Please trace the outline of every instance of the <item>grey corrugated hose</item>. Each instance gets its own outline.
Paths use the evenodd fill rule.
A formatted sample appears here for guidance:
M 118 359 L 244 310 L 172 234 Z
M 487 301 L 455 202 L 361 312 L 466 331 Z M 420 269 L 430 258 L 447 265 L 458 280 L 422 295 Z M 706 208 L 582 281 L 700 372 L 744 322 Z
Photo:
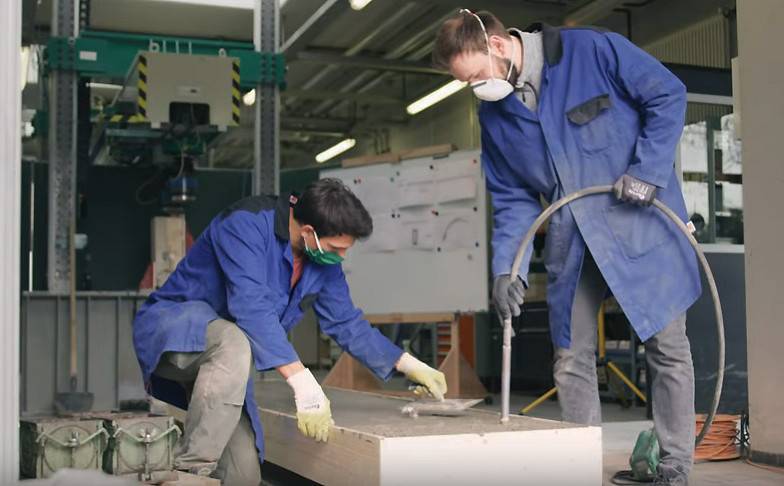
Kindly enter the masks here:
M 678 228 L 687 239 L 695 251 L 706 277 L 714 304 L 717 332 L 718 359 L 717 366 L 717 376 L 712 404 L 703 426 L 696 439 L 696 444 L 700 443 L 710 428 L 718 408 L 723 384 L 725 361 L 725 346 L 723 316 L 719 297 L 713 273 L 701 248 L 689 229 L 671 209 L 655 198 L 653 205 L 664 213 Z M 533 223 L 520 244 L 510 272 L 510 278 L 514 279 L 518 273 L 525 252 L 539 228 L 551 215 L 570 202 L 587 196 L 608 193 L 613 193 L 613 186 L 609 185 L 589 187 L 575 192 L 560 199 L 547 208 Z M 502 401 L 501 422 L 506 423 L 509 419 L 509 401 L 511 366 L 511 343 L 512 331 L 511 320 L 505 320 L 502 353 L 502 366 L 501 389 Z

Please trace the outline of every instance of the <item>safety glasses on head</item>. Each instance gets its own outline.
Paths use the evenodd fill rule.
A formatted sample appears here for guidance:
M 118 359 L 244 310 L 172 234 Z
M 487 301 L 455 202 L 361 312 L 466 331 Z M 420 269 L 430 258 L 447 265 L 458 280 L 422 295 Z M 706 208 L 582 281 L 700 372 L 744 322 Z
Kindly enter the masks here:
M 479 23 L 485 39 L 487 48 L 487 54 L 490 71 L 490 78 L 471 83 L 471 87 L 474 93 L 479 99 L 492 102 L 501 100 L 513 92 L 514 88 L 510 79 L 513 69 L 513 60 L 515 56 L 516 45 L 512 42 L 512 55 L 509 61 L 509 67 L 506 75 L 504 79 L 499 79 L 494 76 L 493 56 L 491 49 L 489 38 L 485 25 L 479 15 L 467 9 L 459 9 L 460 14 L 466 13 L 474 17 Z

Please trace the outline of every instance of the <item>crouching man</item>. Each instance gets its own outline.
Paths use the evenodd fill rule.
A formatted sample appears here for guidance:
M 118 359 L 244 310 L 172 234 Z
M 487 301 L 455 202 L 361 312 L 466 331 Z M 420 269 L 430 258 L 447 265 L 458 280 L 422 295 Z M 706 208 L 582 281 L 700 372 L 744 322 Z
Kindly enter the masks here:
M 421 386 L 419 391 L 441 399 L 447 389 L 444 375 L 401 350 L 368 323 L 351 301 L 348 285 L 340 263 L 356 240 L 368 237 L 372 231 L 372 219 L 357 197 L 338 180 L 324 179 L 309 185 L 301 196 L 257 196 L 243 199 L 225 210 L 213 220 L 162 287 L 149 296 L 134 320 L 134 344 L 146 384 L 153 396 L 187 410 L 184 434 L 175 464 L 177 469 L 215 477 L 230 485 L 259 485 L 264 451 L 263 435 L 253 391 L 253 372 L 276 369 L 293 389 L 300 432 L 319 441 L 327 441 L 332 423 L 330 403 L 312 374 L 301 362 L 286 336 L 312 305 L 322 330 L 381 379 L 387 380 L 396 369 Z

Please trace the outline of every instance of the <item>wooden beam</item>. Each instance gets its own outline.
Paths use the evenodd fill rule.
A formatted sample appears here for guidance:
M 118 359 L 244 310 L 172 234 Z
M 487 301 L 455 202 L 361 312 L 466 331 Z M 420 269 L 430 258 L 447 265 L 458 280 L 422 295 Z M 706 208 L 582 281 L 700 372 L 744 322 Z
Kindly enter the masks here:
M 356 167 L 388 163 L 396 163 L 400 161 L 399 153 L 388 152 L 388 153 L 373 155 L 368 155 L 343 159 L 342 164 L 342 168 Z

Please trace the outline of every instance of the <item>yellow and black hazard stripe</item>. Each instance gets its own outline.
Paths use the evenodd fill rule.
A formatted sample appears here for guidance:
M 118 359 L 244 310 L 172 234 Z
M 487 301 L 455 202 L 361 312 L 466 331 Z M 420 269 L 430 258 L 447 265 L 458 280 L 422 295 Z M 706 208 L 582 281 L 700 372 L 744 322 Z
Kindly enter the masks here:
M 148 121 L 144 117 L 138 114 L 130 115 L 125 115 L 115 114 L 109 118 L 109 122 L 115 124 L 141 123 Z
M 138 114 L 145 119 L 147 118 L 147 94 L 148 90 L 147 83 L 147 60 L 144 55 L 140 55 L 138 63 L 138 80 L 137 84 L 138 92 L 137 100 L 138 110 Z
M 239 125 L 240 121 L 241 93 L 240 88 L 240 69 L 239 60 L 234 60 L 232 67 L 232 117 L 233 125 Z

